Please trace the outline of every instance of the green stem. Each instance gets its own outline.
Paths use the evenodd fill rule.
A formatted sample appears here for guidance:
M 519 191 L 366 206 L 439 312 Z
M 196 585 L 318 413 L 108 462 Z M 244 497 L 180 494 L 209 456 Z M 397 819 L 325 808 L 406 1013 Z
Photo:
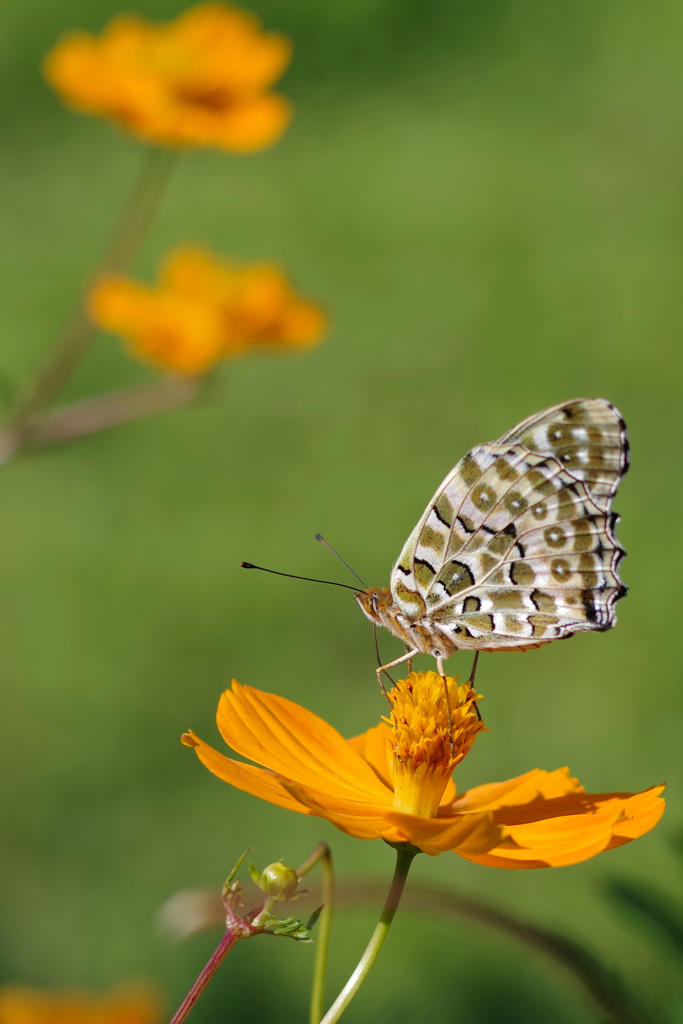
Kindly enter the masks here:
M 573 975 L 604 1019 L 617 1024 L 657 1024 L 658 1019 L 630 988 L 619 971 L 574 939 L 553 930 L 540 927 L 489 904 L 440 888 L 413 884 L 402 900 L 404 912 L 416 912 L 433 915 L 449 920 L 465 918 L 508 935 L 516 942 L 541 953 Z M 365 908 L 380 897 L 383 888 L 378 882 L 362 881 L 338 885 L 338 905 L 344 908 L 355 907 Z M 216 896 L 216 909 L 212 924 L 219 924 L 221 906 Z
M 310 1003 L 309 1024 L 319 1024 L 323 1015 L 324 997 L 334 900 L 334 872 L 331 851 L 327 843 L 321 842 L 297 871 L 297 875 L 301 878 L 320 861 L 322 861 L 322 891 L 323 909 L 319 921 L 315 964 Z
M 147 152 L 139 176 L 106 248 L 93 273 L 91 281 L 104 273 L 121 273 L 129 267 L 136 254 L 157 210 L 176 160 L 175 152 L 151 147 Z M 21 446 L 25 425 L 32 416 L 53 402 L 60 394 L 88 349 L 97 332 L 97 328 L 88 318 L 83 297 L 66 322 L 36 379 L 18 403 L 11 418 L 10 427 L 16 435 L 16 448 Z
M 334 1024 L 339 1019 L 354 997 L 375 961 L 383 944 L 393 920 L 402 896 L 410 867 L 414 858 L 419 851 L 409 843 L 396 844 L 397 857 L 394 874 L 389 892 L 380 918 L 366 949 L 354 971 L 334 1003 L 323 1019 L 319 1024 Z

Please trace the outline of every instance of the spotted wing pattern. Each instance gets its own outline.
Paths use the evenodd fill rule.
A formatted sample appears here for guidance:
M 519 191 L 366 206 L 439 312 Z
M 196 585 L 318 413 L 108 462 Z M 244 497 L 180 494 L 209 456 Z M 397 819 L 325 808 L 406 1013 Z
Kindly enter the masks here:
M 422 622 L 456 647 L 490 650 L 527 647 L 587 630 L 606 630 L 615 624 L 614 604 L 626 592 L 617 571 L 624 553 L 613 533 L 618 517 L 611 510 L 611 498 L 626 467 L 626 442 L 617 443 L 616 424 L 623 432 L 623 421 L 607 402 L 582 398 L 536 415 L 494 443 L 477 446 L 461 460 L 440 487 L 405 546 L 391 576 L 391 589 L 395 604 L 405 615 Z M 562 415 L 573 431 L 586 431 L 555 438 L 555 424 L 563 424 Z M 604 429 L 610 443 L 601 444 L 596 431 Z M 568 418 L 563 411 L 571 407 L 580 411 Z
M 530 451 L 554 456 L 570 474 L 587 485 L 596 502 L 608 509 L 624 474 L 628 467 L 628 442 L 624 420 L 618 410 L 605 400 L 581 398 L 557 405 L 526 419 L 500 438 L 497 444 L 520 443 Z

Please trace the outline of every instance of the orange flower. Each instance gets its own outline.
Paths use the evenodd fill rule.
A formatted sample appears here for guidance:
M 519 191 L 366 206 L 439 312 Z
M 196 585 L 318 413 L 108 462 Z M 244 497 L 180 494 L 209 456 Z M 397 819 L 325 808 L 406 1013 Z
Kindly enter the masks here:
M 151 363 L 170 369 L 181 375 L 199 375 L 218 361 L 222 353 L 220 326 L 212 310 L 181 295 L 163 289 L 148 287 L 122 277 L 109 276 L 101 279 L 90 295 L 90 311 L 93 319 L 100 326 L 127 339 L 132 353 Z
M 452 725 L 452 746 L 449 740 L 448 715 L 441 678 L 435 672 L 413 673 L 388 693 L 393 706 L 389 719 L 348 742 L 327 723 L 290 700 L 234 683 L 220 699 L 217 716 L 218 728 L 229 747 L 264 768 L 226 758 L 190 731 L 182 737 L 208 769 L 229 784 L 284 808 L 325 818 L 344 832 L 363 839 L 382 838 L 392 843 L 410 843 L 431 856 L 450 850 L 471 861 L 502 868 L 533 868 L 577 863 L 636 838 L 653 828 L 665 810 L 660 785 L 638 794 L 587 794 L 565 767 L 551 772 L 536 769 L 506 782 L 481 785 L 458 796 L 451 775 L 483 728 L 473 705 L 475 692 L 451 678 L 447 679 Z
M 291 56 L 291 41 L 279 34 L 263 32 L 256 16 L 228 4 L 207 1 L 194 7 L 167 24 L 152 24 L 133 14 L 120 15 L 111 22 L 99 37 L 87 32 L 73 32 L 64 37 L 46 57 L 43 70 L 48 81 L 71 107 L 85 112 L 109 117 L 132 133 L 154 143 L 173 146 L 210 146 L 236 152 L 249 152 L 275 143 L 291 120 L 291 106 L 283 96 L 267 91 L 287 67 Z
M 280 346 L 296 348 L 308 348 L 318 343 L 326 325 L 326 317 L 320 308 L 300 298 L 293 290 L 282 270 L 276 265 L 268 263 L 240 264 L 236 261 L 222 260 L 207 250 L 190 246 L 177 249 L 161 268 L 160 278 L 162 285 L 180 294 L 215 308 L 221 321 L 224 354 L 229 355 L 254 347 Z
M 157 997 L 150 991 L 137 989 L 117 992 L 104 996 L 94 996 L 86 992 L 64 990 L 46 991 L 20 986 L 7 986 L 0 989 L 0 1024 L 160 1024 L 162 1011 Z
M 126 339 L 132 352 L 142 359 L 181 375 L 200 375 L 222 359 L 270 346 L 280 349 L 299 350 L 312 346 L 320 340 L 326 321 L 323 311 L 296 295 L 280 268 L 266 264 L 242 265 L 232 262 L 224 262 L 205 250 L 189 247 L 178 250 L 163 264 L 157 287 L 144 286 L 127 278 L 112 275 L 101 278 L 92 289 L 89 299 L 90 316 L 97 325 Z

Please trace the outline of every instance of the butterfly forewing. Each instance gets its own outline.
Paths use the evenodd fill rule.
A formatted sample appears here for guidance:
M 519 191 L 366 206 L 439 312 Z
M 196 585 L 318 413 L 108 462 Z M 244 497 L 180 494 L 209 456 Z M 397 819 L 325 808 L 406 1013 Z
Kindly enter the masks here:
M 408 617 L 419 620 L 460 648 L 499 649 L 530 646 L 585 630 L 608 629 L 615 623 L 614 603 L 626 591 L 616 571 L 623 552 L 614 535 L 616 517 L 608 507 L 618 482 L 617 465 L 625 469 L 625 441 L 620 462 L 614 453 L 612 425 L 623 422 L 610 405 L 600 400 L 577 400 L 536 415 L 496 443 L 477 446 L 463 458 L 442 484 L 406 544 L 392 574 L 391 589 L 396 606 Z M 582 426 L 573 426 L 573 444 L 556 445 L 557 451 L 548 452 L 549 439 L 557 434 L 560 412 L 573 409 Z M 611 442 L 598 444 L 595 433 L 592 448 L 578 430 L 589 432 L 588 410 L 603 414 L 602 436 Z M 578 472 L 569 467 L 566 455 L 581 463 Z M 539 448 L 537 452 L 516 439 L 519 435 Z

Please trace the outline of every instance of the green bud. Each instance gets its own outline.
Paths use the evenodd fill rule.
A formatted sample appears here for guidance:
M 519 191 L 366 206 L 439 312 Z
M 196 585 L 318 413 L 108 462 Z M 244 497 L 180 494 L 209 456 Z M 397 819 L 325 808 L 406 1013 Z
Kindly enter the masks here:
M 287 865 L 281 860 L 267 866 L 259 876 L 255 870 L 252 874 L 252 880 L 271 898 L 277 900 L 287 900 L 292 898 L 297 891 L 299 880 L 295 870 Z

